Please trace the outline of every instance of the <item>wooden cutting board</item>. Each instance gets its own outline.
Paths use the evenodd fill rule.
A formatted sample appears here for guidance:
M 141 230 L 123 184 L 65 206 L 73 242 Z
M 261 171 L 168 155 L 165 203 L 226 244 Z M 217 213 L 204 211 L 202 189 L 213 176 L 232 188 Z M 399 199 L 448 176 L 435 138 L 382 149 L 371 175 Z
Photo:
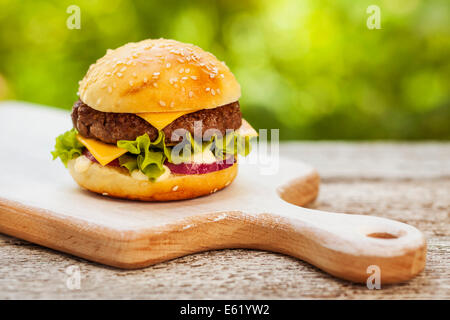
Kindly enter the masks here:
M 319 176 L 312 166 L 280 158 L 279 172 L 266 176 L 268 164 L 251 164 L 255 157 L 241 160 L 238 177 L 228 188 L 208 196 L 185 201 L 158 203 L 147 203 L 113 199 L 88 192 L 79 188 L 59 161 L 51 161 L 50 153 L 56 136 L 72 126 L 67 112 L 15 102 L 0 103 L 0 143 L 2 155 L 0 161 L 0 232 L 94 261 L 121 268 L 140 268 L 192 253 L 221 248 L 251 248 L 279 252 L 302 259 L 335 276 L 357 282 L 365 282 L 373 271 L 379 268 L 382 283 L 400 282 L 412 278 L 425 267 L 426 243 L 423 234 L 414 227 L 395 221 L 377 217 L 324 212 L 299 207 L 313 201 L 318 194 Z

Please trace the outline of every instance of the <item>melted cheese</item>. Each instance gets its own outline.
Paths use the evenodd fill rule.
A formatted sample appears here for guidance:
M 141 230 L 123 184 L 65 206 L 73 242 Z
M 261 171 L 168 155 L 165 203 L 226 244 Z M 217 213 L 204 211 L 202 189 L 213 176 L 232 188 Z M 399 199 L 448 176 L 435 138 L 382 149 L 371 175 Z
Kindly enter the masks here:
M 96 140 L 92 139 L 85 138 L 78 134 L 76 139 L 85 146 L 99 163 L 103 166 L 107 165 L 109 163 L 127 152 L 127 149 L 118 148 L 117 146 L 106 144 Z
M 159 130 L 161 130 L 168 125 L 178 118 L 190 112 L 186 112 L 180 111 L 182 112 L 155 112 L 141 113 L 137 113 L 137 115 L 148 122 L 153 126 Z
M 155 112 L 141 113 L 137 113 L 137 115 L 146 121 L 159 130 L 161 130 L 168 125 L 178 118 L 190 112 L 180 111 L 182 112 Z M 251 137 L 258 136 L 258 134 L 254 128 L 244 119 L 242 119 L 242 124 L 238 131 L 242 136 L 247 136 Z

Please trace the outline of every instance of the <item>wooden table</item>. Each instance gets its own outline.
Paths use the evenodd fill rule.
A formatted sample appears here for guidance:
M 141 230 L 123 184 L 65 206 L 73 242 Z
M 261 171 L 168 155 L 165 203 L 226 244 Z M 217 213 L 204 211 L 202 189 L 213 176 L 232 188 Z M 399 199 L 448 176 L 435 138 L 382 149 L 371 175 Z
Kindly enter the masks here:
M 356 213 L 386 217 L 408 223 L 422 230 L 428 238 L 428 254 L 426 270 L 416 278 L 404 284 L 385 286 L 380 290 L 369 290 L 366 286 L 354 284 L 336 279 L 301 261 L 279 254 L 249 250 L 223 250 L 191 255 L 141 270 L 127 271 L 106 267 L 48 249 L 8 236 L 0 235 L 0 299 L 65 299 L 69 298 L 94 299 L 205 299 L 387 299 L 450 299 L 450 143 L 383 143 L 291 142 L 282 144 L 280 149 L 283 154 L 295 159 L 300 159 L 315 166 L 323 177 L 319 199 L 310 207 L 337 212 Z M 79 290 L 67 284 L 69 270 L 78 270 L 81 277 Z

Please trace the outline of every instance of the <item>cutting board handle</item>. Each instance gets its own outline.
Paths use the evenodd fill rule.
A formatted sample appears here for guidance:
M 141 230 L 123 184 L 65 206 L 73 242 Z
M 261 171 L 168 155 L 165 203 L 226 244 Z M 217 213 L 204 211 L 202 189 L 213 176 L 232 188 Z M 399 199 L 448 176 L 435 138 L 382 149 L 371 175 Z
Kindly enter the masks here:
M 263 213 L 264 218 L 255 219 L 254 223 L 264 230 L 265 234 L 262 248 L 280 252 L 300 258 L 335 276 L 357 282 L 365 282 L 375 270 L 379 270 L 380 279 L 382 283 L 392 283 L 404 281 L 412 278 L 424 268 L 426 257 L 426 241 L 424 235 L 417 229 L 409 225 L 389 219 L 372 216 L 326 212 L 299 207 L 279 200 L 276 206 L 272 207 L 271 212 Z

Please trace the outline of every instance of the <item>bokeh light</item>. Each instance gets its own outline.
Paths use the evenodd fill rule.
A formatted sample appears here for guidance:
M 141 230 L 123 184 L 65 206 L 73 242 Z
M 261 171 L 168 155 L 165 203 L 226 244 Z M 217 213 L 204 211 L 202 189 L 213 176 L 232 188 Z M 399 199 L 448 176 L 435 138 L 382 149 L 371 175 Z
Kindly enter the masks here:
M 95 0 L 65 1 L 24 1 L 0 0 L 0 99 L 17 99 L 69 109 L 77 98 L 77 86 L 90 64 L 103 55 L 107 49 L 116 47 L 128 42 L 151 38 L 165 37 L 196 44 L 213 53 L 232 69 L 242 86 L 241 106 L 244 116 L 257 128 L 280 128 L 281 139 L 450 139 L 450 2 L 446 0 L 320 0 L 178 1 L 174 0 L 156 1 Z M 378 5 L 381 10 L 381 30 L 369 30 L 366 25 L 367 16 L 366 9 L 369 5 Z M 68 5 L 78 5 L 81 10 L 81 30 L 69 30 L 66 26 Z

